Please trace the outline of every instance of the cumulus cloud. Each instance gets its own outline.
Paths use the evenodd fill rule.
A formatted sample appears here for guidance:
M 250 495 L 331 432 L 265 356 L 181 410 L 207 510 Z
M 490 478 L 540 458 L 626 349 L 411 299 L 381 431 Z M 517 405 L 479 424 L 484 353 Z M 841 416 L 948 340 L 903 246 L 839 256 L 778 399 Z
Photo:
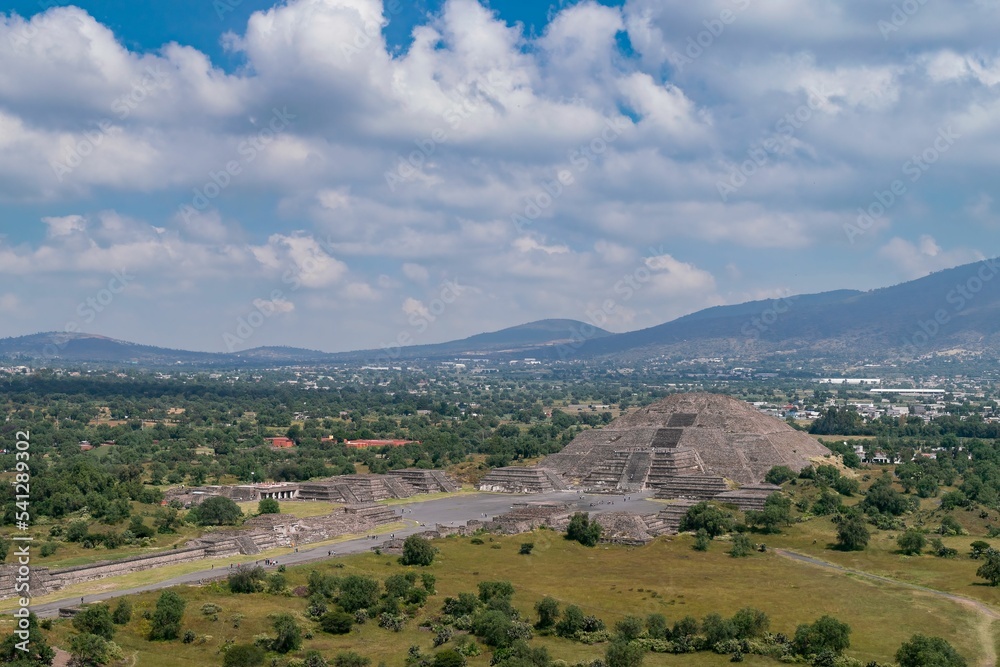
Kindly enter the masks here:
M 788 284 L 787 272 L 801 276 L 801 289 L 869 288 L 976 257 L 972 250 L 939 248 L 945 224 L 978 223 L 984 250 L 999 241 L 990 179 L 1000 147 L 1000 16 L 992 3 L 929 2 L 897 29 L 879 32 L 892 8 L 860 0 L 815 3 L 780 0 L 627 0 L 617 7 L 587 1 L 563 6 L 533 35 L 476 0 L 449 0 L 413 24 L 408 47 L 392 48 L 378 28 L 389 11 L 379 0 L 290 0 L 258 12 L 224 39 L 241 66 L 227 69 L 184 42 L 134 50 L 110 29 L 77 7 L 52 8 L 29 18 L 0 14 L 0 204 L 37 212 L 28 222 L 42 230 L 0 241 L 0 273 L 85 278 L 96 286 L 113 266 L 142 269 L 133 292 L 150 303 L 169 294 L 199 294 L 203 321 L 274 290 L 305 291 L 296 318 L 340 308 L 358 324 L 334 343 L 304 326 L 305 346 L 351 347 L 398 329 L 400 317 L 425 314 L 432 277 L 461 275 L 474 295 L 448 311 L 454 322 L 425 336 L 443 338 L 550 316 L 581 317 L 640 266 L 653 277 L 610 321 L 616 327 L 649 326 L 708 305 Z M 933 137 L 929 130 L 950 125 L 961 137 L 936 166 L 853 246 L 843 230 Z M 146 330 L 167 331 L 192 302 L 159 303 Z M 846 276 L 812 269 L 824 262 L 862 268 Z M 38 284 L 13 292 L 24 304 Z M 736 174 L 740 183 L 719 195 Z

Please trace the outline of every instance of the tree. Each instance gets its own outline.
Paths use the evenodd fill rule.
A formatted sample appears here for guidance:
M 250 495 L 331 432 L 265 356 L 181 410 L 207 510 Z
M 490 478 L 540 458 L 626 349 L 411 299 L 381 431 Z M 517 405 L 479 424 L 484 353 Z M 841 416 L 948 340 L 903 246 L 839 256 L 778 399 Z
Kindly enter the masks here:
M 121 598 L 112 612 L 112 620 L 117 625 L 123 625 L 127 624 L 131 621 L 132 613 L 132 604 L 127 598 Z
M 682 519 L 680 526 L 680 531 L 696 531 L 703 528 L 711 539 L 731 531 L 733 519 L 731 514 L 718 507 L 707 502 L 700 502 L 690 507 Z
M 897 537 L 897 544 L 904 555 L 919 555 L 926 545 L 926 538 L 921 530 L 914 528 L 910 528 Z
M 108 641 L 113 640 L 115 628 L 111 612 L 106 604 L 95 604 L 87 607 L 81 612 L 74 616 L 72 622 L 73 627 L 82 633 L 96 635 Z
M 578 512 L 573 515 L 567 528 L 566 539 L 576 541 L 585 546 L 592 547 L 597 545 L 603 528 L 596 522 L 590 522 L 589 513 Z
M 466 658 L 456 650 L 452 649 L 446 649 L 436 654 L 432 663 L 432 667 L 463 667 L 466 663 Z
M 403 550 L 403 554 L 400 560 L 401 564 L 406 565 L 411 565 L 428 566 L 433 562 L 436 550 L 432 545 L 429 540 L 418 535 L 411 535 L 404 540 Z
M 984 553 L 985 562 L 977 569 L 976 575 L 989 581 L 991 586 L 995 586 L 1000 585 L 1000 552 L 991 548 Z
M 732 545 L 729 551 L 729 555 L 735 558 L 741 558 L 749 556 L 753 550 L 754 546 L 749 537 L 742 533 L 738 533 L 733 538 Z
M 234 644 L 225 653 L 223 661 L 223 667 L 258 667 L 264 663 L 265 655 L 265 651 L 258 646 L 245 644 Z
M 779 493 L 773 493 L 765 501 L 765 505 L 762 511 L 750 510 L 746 512 L 746 520 L 748 525 L 756 527 L 765 533 L 780 533 L 780 527 L 789 524 L 791 520 L 791 499 Z
M 6 560 L 10 547 L 10 541 L 6 539 L 2 536 L 0 536 L 0 565 Z
M 828 615 L 824 615 L 812 624 L 803 624 L 798 626 L 793 640 L 793 645 L 796 653 L 807 657 L 826 651 L 839 655 L 850 646 L 849 636 L 851 632 L 850 626 Z
M 109 658 L 109 642 L 104 637 L 89 633 L 84 633 L 73 636 L 70 643 L 71 664 L 75 667 L 100 667 L 106 664 Z
M 24 639 L 14 634 L 7 635 L 0 645 L 0 664 L 7 665 L 11 667 L 44 667 L 52 664 L 55 654 L 54 650 L 48 645 L 38 625 L 38 620 L 34 612 L 30 612 L 27 619 L 28 627 L 27 651 L 23 651 L 17 645 L 23 646 Z
M 901 667 L 966 667 L 967 663 L 963 657 L 944 639 L 937 637 L 928 637 L 916 633 L 909 641 L 904 643 L 898 650 L 896 654 L 896 660 Z
M 258 504 L 258 514 L 280 514 L 280 506 L 278 501 L 273 498 L 262 498 Z
M 724 618 L 715 612 L 706 616 L 702 621 L 702 632 L 705 637 L 706 644 L 710 647 L 714 646 L 719 643 L 736 638 L 736 628 L 732 621 Z
M 849 551 L 863 551 L 867 546 L 870 536 L 864 521 L 860 515 L 854 514 L 842 517 L 837 529 L 837 547 L 842 550 Z
M 797 473 L 787 466 L 779 465 L 771 468 L 765 476 L 765 481 L 771 484 L 780 485 L 797 477 Z
M 736 638 L 743 639 L 750 639 L 759 637 L 766 634 L 770 626 L 770 622 L 766 613 L 760 610 L 753 608 L 748 607 L 738 610 L 733 616 L 732 621 L 736 634 Z
M 267 576 L 265 570 L 259 566 L 254 566 L 240 565 L 231 571 L 228 577 L 228 585 L 230 592 L 237 594 L 248 594 L 260 592 L 265 588 L 263 583 Z
M 646 629 L 648 636 L 654 639 L 668 639 L 670 635 L 670 631 L 666 617 L 662 614 L 658 613 L 652 613 L 647 616 L 646 621 Z
M 704 528 L 699 528 L 696 533 L 693 549 L 700 551 L 707 551 L 709 547 L 711 539 L 707 532 Z
M 619 639 L 611 642 L 606 650 L 605 657 L 605 662 L 608 667 L 641 667 L 645 653 L 645 649 L 637 642 L 630 642 Z
M 970 558 L 974 559 L 978 559 L 984 555 L 991 547 L 988 542 L 981 540 L 976 540 L 970 544 Z
M 370 659 L 352 651 L 339 652 L 334 658 L 333 663 L 333 667 L 366 667 L 372 663 Z
M 632 641 L 639 638 L 642 634 L 644 630 L 644 623 L 642 619 L 636 616 L 628 615 L 615 624 L 615 630 L 618 637 L 627 641 Z
M 346 612 L 336 610 L 325 613 L 320 619 L 320 625 L 323 631 L 332 634 L 345 634 L 349 633 L 354 622 L 354 616 Z
M 186 603 L 179 595 L 171 590 L 164 590 L 158 599 L 155 610 L 151 619 L 151 626 L 149 636 L 149 640 L 174 640 L 180 635 L 180 624 Z
M 232 499 L 222 496 L 213 496 L 206 499 L 190 511 L 196 523 L 203 526 L 214 525 L 235 525 L 243 516 L 242 510 Z
M 380 587 L 379 582 L 372 578 L 359 575 L 349 575 L 341 582 L 338 603 L 347 613 L 353 613 L 361 609 L 371 609 L 377 604 Z
M 572 638 L 576 636 L 579 632 L 583 630 L 585 616 L 580 608 L 575 605 L 570 605 L 565 608 L 561 618 L 556 625 L 556 634 L 561 637 Z
M 539 618 L 535 625 L 536 629 L 543 630 L 554 627 L 560 614 L 559 605 L 557 601 L 551 597 L 547 596 L 535 604 L 535 610 Z
M 283 654 L 297 650 L 301 647 L 302 641 L 302 633 L 301 629 L 293 616 L 287 613 L 277 614 L 273 619 L 272 624 L 276 634 L 275 639 L 271 642 L 271 647 L 275 652 Z

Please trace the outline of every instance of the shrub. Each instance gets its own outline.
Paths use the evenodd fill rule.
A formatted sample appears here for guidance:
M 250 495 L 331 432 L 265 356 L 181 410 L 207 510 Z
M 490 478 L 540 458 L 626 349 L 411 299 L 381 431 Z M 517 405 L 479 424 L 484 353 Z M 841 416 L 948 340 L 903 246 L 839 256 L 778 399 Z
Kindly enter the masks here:
M 921 530 L 912 527 L 897 537 L 897 544 L 904 555 L 919 555 L 926 545 L 926 538 Z
M 123 598 L 119 600 L 112 613 L 112 620 L 117 625 L 125 625 L 131 621 L 133 608 L 131 602 L 127 599 Z
M 753 550 L 754 546 L 749 537 L 743 534 L 736 534 L 733 538 L 733 540 L 729 555 L 735 558 L 741 558 L 749 556 Z
M 103 604 L 97 604 L 89 606 L 72 618 L 72 624 L 75 629 L 82 633 L 96 635 L 108 641 L 113 639 L 115 631 L 112 615 L 107 605 Z
M 231 646 L 226 650 L 223 661 L 223 667 L 258 667 L 264 663 L 265 654 L 264 650 L 257 646 L 246 644 L 236 644 Z
M 644 630 L 644 624 L 642 619 L 636 616 L 628 615 L 615 624 L 615 630 L 620 639 L 627 641 L 632 641 L 639 638 L 642 634 Z
M 406 565 L 411 565 L 428 566 L 433 562 L 436 550 L 431 544 L 429 540 L 418 535 L 411 535 L 404 540 L 403 550 L 403 554 L 400 560 L 401 564 Z
M 712 539 L 730 531 L 733 525 L 733 518 L 731 514 L 718 507 L 707 502 L 700 502 L 690 507 L 682 519 L 680 526 L 680 531 L 696 531 L 703 528 Z
M 780 465 L 771 468 L 765 476 L 765 481 L 771 484 L 780 485 L 797 477 L 797 475 L 792 469 L 786 466 Z
M 532 553 L 534 546 L 534 542 L 528 542 L 520 544 L 519 554 L 524 555 L 529 555 Z
M 704 528 L 699 528 L 696 533 L 693 549 L 704 552 L 708 550 L 710 544 L 711 538 Z
M 841 518 L 837 531 L 837 544 L 838 548 L 848 551 L 863 551 L 867 546 L 870 536 L 863 519 L 859 515 L 853 514 Z
M 320 626 L 324 632 L 332 634 L 345 634 L 349 633 L 355 620 L 354 616 L 346 612 L 336 610 L 325 613 L 320 619 Z
M 259 501 L 258 506 L 258 514 L 280 514 L 280 506 L 277 500 L 272 498 L 264 498 Z
M 293 616 L 287 613 L 277 614 L 273 619 L 272 623 L 276 636 L 271 644 L 271 650 L 283 654 L 300 649 L 302 641 L 302 634 L 301 629 Z
M 958 521 L 952 515 L 946 515 L 942 520 L 941 524 L 938 530 L 939 534 L 946 536 L 953 535 L 961 535 L 964 531 Z
M 645 650 L 639 643 L 616 640 L 609 644 L 605 654 L 605 662 L 608 667 L 640 667 L 643 661 Z
M 653 639 L 662 640 L 669 639 L 670 635 L 670 631 L 666 617 L 662 614 L 656 613 L 652 613 L 647 616 L 646 621 L 646 631 L 649 637 Z
M 849 637 L 851 630 L 849 626 L 830 616 L 824 615 L 812 624 L 803 624 L 798 626 L 793 640 L 793 646 L 796 653 L 806 657 L 816 655 L 826 651 L 839 655 L 851 645 Z
M 901 667 L 966 667 L 967 663 L 947 641 L 938 637 L 927 637 L 916 633 L 909 641 L 904 643 L 898 650 L 895 657 Z
M 352 651 L 339 652 L 334 658 L 332 665 L 335 667 L 367 667 L 372 663 L 370 659 Z
M 539 617 L 535 627 L 540 630 L 544 630 L 554 627 L 560 614 L 559 605 L 557 601 L 551 597 L 547 596 L 535 604 L 535 610 Z
M 572 638 L 583 630 L 585 616 L 580 608 L 574 605 L 568 605 L 562 613 L 562 617 L 555 626 L 556 634 L 561 637 Z
M 353 613 L 361 609 L 368 609 L 373 607 L 377 604 L 380 585 L 378 581 L 372 578 L 358 575 L 348 575 L 341 583 L 338 601 L 341 607 L 348 613 Z
M 243 515 L 242 511 L 234 501 L 224 496 L 212 496 L 203 501 L 189 512 L 188 518 L 198 524 L 203 526 L 214 525 L 234 525 L 242 519 Z
M 596 546 L 600 538 L 602 530 L 600 524 L 590 521 L 589 513 L 578 512 L 573 515 L 567 528 L 566 539 L 576 541 L 585 546 L 591 547 Z
M 176 639 L 180 634 L 180 624 L 186 603 L 178 594 L 170 590 L 165 590 L 158 599 L 155 610 L 151 618 L 151 626 L 149 636 L 150 640 L 169 640 Z
M 264 582 L 267 576 L 265 570 L 259 566 L 249 567 L 251 566 L 240 565 L 228 574 L 228 587 L 231 592 L 237 594 L 248 594 L 260 592 L 264 589 Z
M 432 667 L 464 667 L 466 660 L 465 656 L 453 649 L 446 649 L 436 654 L 432 663 Z

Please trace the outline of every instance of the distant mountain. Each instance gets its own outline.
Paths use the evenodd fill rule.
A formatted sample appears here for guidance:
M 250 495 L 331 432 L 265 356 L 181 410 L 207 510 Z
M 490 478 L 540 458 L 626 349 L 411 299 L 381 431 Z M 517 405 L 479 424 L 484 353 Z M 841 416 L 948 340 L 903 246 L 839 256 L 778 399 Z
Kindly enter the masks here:
M 83 362 L 164 366 L 180 364 L 214 366 L 260 366 L 367 360 L 375 362 L 419 358 L 444 358 L 456 356 L 481 356 L 500 353 L 514 354 L 581 338 L 582 333 L 591 338 L 610 336 L 610 332 L 574 320 L 548 319 L 508 328 L 499 331 L 479 334 L 460 340 L 438 344 L 402 347 L 397 350 L 374 349 L 342 353 L 333 353 L 290 347 L 260 347 L 228 354 L 175 350 L 142 345 L 91 334 L 50 332 L 0 340 L 0 359 L 27 361 Z
M 95 335 L 48 333 L 0 340 L 0 359 L 114 363 L 156 366 L 179 364 L 237 366 L 263 366 L 368 361 L 383 364 L 408 360 L 470 357 L 570 359 L 639 361 L 663 357 L 720 357 L 750 361 L 770 356 L 809 359 L 909 359 L 936 352 L 1000 355 L 1000 262 L 989 260 L 941 271 L 910 282 L 866 292 L 842 290 L 709 308 L 654 327 L 616 335 L 576 320 L 548 319 L 438 344 L 334 353 L 283 347 L 262 347 L 230 354 L 193 352 L 145 346 Z
M 844 290 L 710 308 L 654 327 L 586 342 L 576 351 L 579 358 L 614 358 L 645 359 L 665 355 L 696 356 L 724 356 L 747 359 L 776 354 L 813 358 L 853 358 L 874 357 L 886 360 L 911 358 L 934 352 L 1000 353 L 1000 264 L 995 259 L 940 271 L 916 280 L 866 292 Z

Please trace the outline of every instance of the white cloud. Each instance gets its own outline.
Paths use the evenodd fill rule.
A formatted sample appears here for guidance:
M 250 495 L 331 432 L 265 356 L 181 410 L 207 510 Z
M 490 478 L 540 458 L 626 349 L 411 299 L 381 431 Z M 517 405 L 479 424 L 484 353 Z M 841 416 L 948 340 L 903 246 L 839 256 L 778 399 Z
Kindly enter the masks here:
M 879 255 L 893 264 L 899 273 L 906 279 L 915 279 L 936 271 L 983 259 L 983 255 L 980 251 L 966 248 L 955 248 L 951 250 L 943 250 L 934 238 L 926 234 L 920 236 L 916 244 L 896 236 L 879 249 Z
M 86 227 L 86 221 L 84 217 L 79 215 L 69 215 L 71 216 L 53 217 L 46 217 L 42 218 L 42 222 L 48 226 L 48 237 L 53 238 L 63 236 L 67 236 L 75 232 L 85 231 Z
M 402 269 L 405 276 L 412 281 L 421 284 L 425 284 L 429 279 L 429 273 L 427 269 L 419 264 L 411 263 L 404 263 Z

